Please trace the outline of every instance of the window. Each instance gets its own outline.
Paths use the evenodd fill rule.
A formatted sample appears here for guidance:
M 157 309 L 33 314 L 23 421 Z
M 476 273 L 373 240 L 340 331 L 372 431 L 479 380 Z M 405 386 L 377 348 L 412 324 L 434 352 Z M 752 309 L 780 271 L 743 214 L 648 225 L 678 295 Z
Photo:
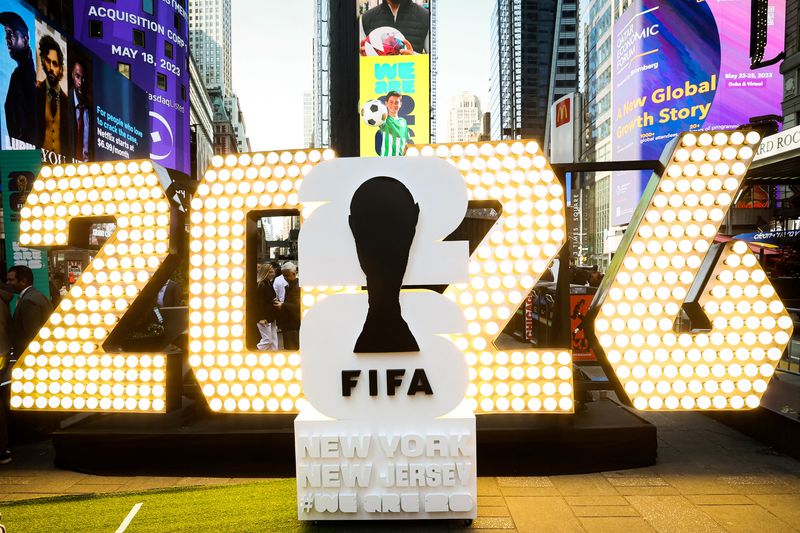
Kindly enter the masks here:
M 133 29 L 133 44 L 144 49 L 145 45 L 145 33 L 142 31 L 137 29 Z
M 182 19 L 179 13 L 177 11 L 174 15 L 174 21 L 173 21 L 175 29 L 180 31 L 182 28 Z
M 161 73 L 157 73 L 157 85 L 158 89 L 163 90 L 167 90 L 167 76 Z
M 186 87 L 185 85 L 181 85 L 181 98 L 184 102 L 186 99 Z
M 142 0 L 142 10 L 146 13 L 152 15 L 154 14 L 154 4 L 153 0 Z
M 129 79 L 131 78 L 131 67 L 130 63 L 118 62 L 117 67 L 119 72 L 124 76 Z
M 174 55 L 174 48 L 172 43 L 165 41 L 164 42 L 164 52 L 166 57 L 170 59 L 173 59 Z
M 103 38 L 103 26 L 102 21 L 92 20 L 89 23 L 89 33 L 90 37 L 95 38 Z

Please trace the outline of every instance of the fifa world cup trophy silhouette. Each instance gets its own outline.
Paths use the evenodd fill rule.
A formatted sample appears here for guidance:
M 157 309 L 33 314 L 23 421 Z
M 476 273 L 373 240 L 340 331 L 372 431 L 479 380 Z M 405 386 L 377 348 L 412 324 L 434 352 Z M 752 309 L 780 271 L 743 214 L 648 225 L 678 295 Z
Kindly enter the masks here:
M 419 352 L 418 344 L 401 313 L 399 296 L 419 216 L 419 207 L 408 189 L 399 181 L 391 177 L 379 176 L 364 182 L 354 193 L 350 206 L 349 224 L 355 241 L 358 258 L 362 270 L 366 275 L 369 307 L 366 320 L 354 348 L 354 353 Z

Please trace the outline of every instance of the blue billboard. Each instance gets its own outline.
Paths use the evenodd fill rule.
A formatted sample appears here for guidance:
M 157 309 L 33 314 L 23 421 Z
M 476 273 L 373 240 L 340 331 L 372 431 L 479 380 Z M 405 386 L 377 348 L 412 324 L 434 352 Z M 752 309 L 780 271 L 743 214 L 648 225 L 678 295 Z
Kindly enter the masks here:
M 150 138 L 148 122 L 140 110 L 147 107 L 147 95 L 94 54 L 76 42 L 64 31 L 41 17 L 29 7 L 16 0 L 0 0 L 0 21 L 6 34 L 6 50 L 0 52 L 0 148 L 7 150 L 41 149 L 44 162 L 55 163 L 149 157 L 150 152 Z

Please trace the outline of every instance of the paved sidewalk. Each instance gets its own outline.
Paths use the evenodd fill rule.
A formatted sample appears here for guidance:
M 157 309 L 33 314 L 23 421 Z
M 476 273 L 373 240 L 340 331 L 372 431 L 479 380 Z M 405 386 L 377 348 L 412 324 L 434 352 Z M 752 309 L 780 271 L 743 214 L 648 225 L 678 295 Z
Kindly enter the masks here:
M 800 530 L 800 462 L 780 454 L 698 413 L 645 414 L 659 430 L 659 457 L 657 466 L 647 468 L 582 475 L 527 477 L 485 477 L 479 479 L 479 517 L 472 526 L 477 530 L 567 532 L 574 531 L 628 533 L 651 531 L 668 532 L 779 532 Z M 0 502 L 61 495 L 143 490 L 157 488 L 252 482 L 251 478 L 146 477 L 95 476 L 59 470 L 52 467 L 52 448 L 46 443 L 15 449 L 14 463 L 0 467 Z M 432 531 L 440 528 L 431 524 Z

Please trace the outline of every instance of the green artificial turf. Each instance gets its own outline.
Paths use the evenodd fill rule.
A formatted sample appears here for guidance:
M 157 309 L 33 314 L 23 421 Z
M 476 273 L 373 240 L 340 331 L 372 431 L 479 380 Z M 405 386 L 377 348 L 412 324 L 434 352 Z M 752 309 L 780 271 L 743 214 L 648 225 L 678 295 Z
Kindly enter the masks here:
M 126 533 L 191 531 L 196 532 L 288 532 L 303 531 L 307 528 L 296 519 L 295 479 L 275 479 L 251 484 L 217 487 L 199 487 L 104 495 L 75 496 L 30 500 L 0 505 L 1 523 L 6 526 L 9 533 L 102 532 L 114 533 L 135 504 L 142 502 L 142 506 L 128 527 Z

